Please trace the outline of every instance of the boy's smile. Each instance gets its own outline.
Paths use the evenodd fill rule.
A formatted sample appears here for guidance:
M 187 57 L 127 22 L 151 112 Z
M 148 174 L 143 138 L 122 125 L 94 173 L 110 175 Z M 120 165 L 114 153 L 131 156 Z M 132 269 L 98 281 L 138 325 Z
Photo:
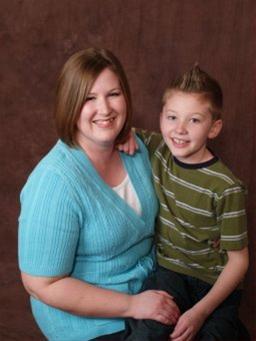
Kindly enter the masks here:
M 211 112 L 210 111 L 210 103 L 200 95 L 195 93 L 187 93 L 174 90 L 167 99 L 160 117 L 160 126 L 163 137 L 170 150 L 175 157 L 182 162 L 187 163 L 200 163 L 208 161 L 212 158 L 212 153 L 206 148 L 207 139 L 215 138 L 220 132 L 222 125 L 222 121 L 220 120 L 213 121 Z

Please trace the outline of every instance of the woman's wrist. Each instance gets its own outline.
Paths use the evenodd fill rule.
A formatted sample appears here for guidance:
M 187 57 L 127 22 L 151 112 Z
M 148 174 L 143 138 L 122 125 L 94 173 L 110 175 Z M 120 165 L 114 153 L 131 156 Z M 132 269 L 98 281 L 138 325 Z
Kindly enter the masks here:
M 138 295 L 129 295 L 127 294 L 124 301 L 125 303 L 125 307 L 124 312 L 122 317 L 127 318 L 133 318 L 135 317 L 135 313 L 134 311 L 136 303 L 136 296 Z

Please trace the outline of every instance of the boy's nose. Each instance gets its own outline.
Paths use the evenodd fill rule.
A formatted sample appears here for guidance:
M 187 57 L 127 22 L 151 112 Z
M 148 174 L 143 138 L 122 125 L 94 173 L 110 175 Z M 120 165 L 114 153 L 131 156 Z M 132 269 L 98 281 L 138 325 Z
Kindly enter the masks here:
M 184 122 L 179 122 L 176 127 L 176 132 L 180 134 L 183 134 L 187 133 L 186 123 Z

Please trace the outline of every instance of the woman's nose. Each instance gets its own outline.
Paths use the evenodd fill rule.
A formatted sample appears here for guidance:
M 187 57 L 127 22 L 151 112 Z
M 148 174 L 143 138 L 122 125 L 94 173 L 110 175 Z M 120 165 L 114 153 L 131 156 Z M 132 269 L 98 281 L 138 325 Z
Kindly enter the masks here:
M 111 109 L 110 110 L 110 105 L 108 99 L 108 98 L 103 97 L 99 99 L 98 106 L 98 110 L 100 114 L 106 115 L 110 113 Z

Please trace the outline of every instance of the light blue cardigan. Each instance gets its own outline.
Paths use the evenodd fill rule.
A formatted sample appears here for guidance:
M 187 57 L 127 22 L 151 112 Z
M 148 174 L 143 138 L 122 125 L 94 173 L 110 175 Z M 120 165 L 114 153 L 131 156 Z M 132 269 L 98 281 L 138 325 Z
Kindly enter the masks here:
M 152 246 L 155 220 L 158 206 L 151 180 L 151 169 L 146 149 L 139 139 L 140 151 L 133 156 L 121 154 L 122 160 L 136 191 L 142 207 L 142 215 L 138 216 L 133 209 L 114 192 L 100 177 L 83 151 L 78 148 L 70 148 L 60 140 L 37 166 L 30 176 L 21 193 L 21 212 L 19 220 L 19 263 L 21 271 L 36 276 L 59 276 L 67 274 L 95 285 L 127 293 L 133 294 L 139 291 L 144 280 L 153 270 L 155 262 Z M 88 318 L 74 315 L 49 306 L 31 297 L 33 315 L 42 331 L 48 340 L 73 341 L 83 341 L 92 339 L 101 335 L 113 333 L 124 329 L 124 320 L 118 319 Z

